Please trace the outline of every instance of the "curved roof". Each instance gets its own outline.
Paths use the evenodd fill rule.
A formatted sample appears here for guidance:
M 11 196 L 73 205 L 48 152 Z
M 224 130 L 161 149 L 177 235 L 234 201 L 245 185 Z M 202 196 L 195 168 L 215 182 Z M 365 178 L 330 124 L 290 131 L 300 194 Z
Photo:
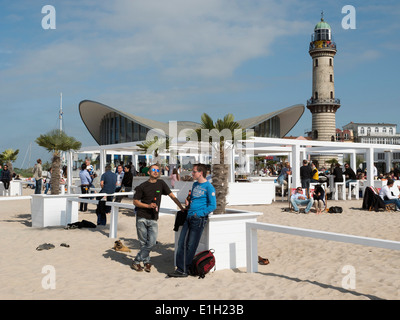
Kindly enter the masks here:
M 321 29 L 331 29 L 330 25 L 322 19 L 321 20 L 321 21 L 317 23 L 317 24 L 314 29 L 314 30 Z
M 84 100 L 79 103 L 79 112 L 82 120 L 88 130 L 97 143 L 100 145 L 100 124 L 105 115 L 111 112 L 114 112 L 123 116 L 149 129 L 160 129 L 167 133 L 169 132 L 169 124 L 126 113 L 108 106 L 101 103 L 89 100 Z M 251 128 L 275 116 L 279 116 L 281 120 L 280 123 L 280 137 L 284 137 L 296 124 L 304 112 L 305 108 L 303 104 L 298 104 L 277 111 L 255 117 L 237 121 L 243 128 Z M 200 124 L 192 121 L 178 121 L 177 124 L 178 128 L 178 132 L 184 129 L 194 129 L 198 128 Z

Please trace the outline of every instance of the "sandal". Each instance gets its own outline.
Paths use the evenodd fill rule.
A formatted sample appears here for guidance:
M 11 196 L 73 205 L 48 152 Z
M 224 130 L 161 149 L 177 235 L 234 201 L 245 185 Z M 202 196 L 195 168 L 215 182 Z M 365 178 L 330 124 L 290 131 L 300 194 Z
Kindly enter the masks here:
M 258 263 L 261 265 L 267 265 L 269 264 L 269 260 L 267 258 L 263 258 L 260 256 L 258 256 Z

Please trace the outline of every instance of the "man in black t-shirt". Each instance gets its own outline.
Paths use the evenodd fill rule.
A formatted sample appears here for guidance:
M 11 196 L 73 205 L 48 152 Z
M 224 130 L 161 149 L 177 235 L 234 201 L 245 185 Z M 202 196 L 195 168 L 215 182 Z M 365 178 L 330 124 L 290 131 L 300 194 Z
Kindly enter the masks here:
M 307 194 L 309 194 L 310 183 L 312 178 L 312 171 L 311 167 L 308 163 L 308 161 L 304 159 L 303 162 L 303 166 L 300 167 L 300 176 L 301 184 L 302 188 L 306 188 L 307 190 Z
M 149 169 L 150 178 L 146 181 L 135 188 L 135 193 L 133 202 L 136 207 L 136 226 L 138 238 L 140 245 L 140 249 L 132 264 L 132 269 L 139 271 L 143 271 L 143 268 L 140 263 L 143 262 L 145 272 L 151 272 L 150 254 L 152 248 L 156 243 L 158 232 L 158 225 L 157 221 L 159 216 L 159 209 L 162 195 L 168 195 L 177 205 L 181 210 L 185 210 L 182 205 L 172 192 L 168 186 L 163 180 L 159 179 L 160 173 L 160 167 L 157 165 L 152 165 Z

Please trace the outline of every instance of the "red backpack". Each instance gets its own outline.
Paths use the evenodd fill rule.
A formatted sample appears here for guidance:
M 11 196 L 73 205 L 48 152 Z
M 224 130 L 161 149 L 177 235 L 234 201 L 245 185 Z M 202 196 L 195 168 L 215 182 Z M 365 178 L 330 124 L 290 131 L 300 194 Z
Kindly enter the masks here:
M 190 274 L 194 276 L 199 276 L 199 279 L 204 278 L 207 273 L 214 267 L 215 267 L 215 260 L 214 251 L 215 250 L 211 249 L 209 250 L 203 251 L 199 253 L 194 257 L 190 266 Z

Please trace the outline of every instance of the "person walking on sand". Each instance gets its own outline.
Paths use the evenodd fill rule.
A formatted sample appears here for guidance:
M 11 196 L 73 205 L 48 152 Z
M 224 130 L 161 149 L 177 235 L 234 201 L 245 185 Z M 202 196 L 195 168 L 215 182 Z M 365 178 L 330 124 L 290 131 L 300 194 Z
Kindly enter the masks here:
M 151 272 L 150 252 L 156 243 L 158 232 L 158 221 L 160 204 L 162 195 L 168 195 L 176 204 L 181 210 L 185 210 L 182 205 L 172 192 L 164 180 L 160 179 L 160 167 L 156 164 L 150 166 L 148 171 L 150 175 L 149 179 L 135 188 L 135 192 L 133 204 L 136 206 L 136 227 L 138 239 L 140 243 L 140 249 L 133 262 L 131 268 L 139 272 L 143 270 L 147 272 Z M 144 269 L 141 264 L 141 263 L 143 263 Z
M 35 194 L 41 194 L 42 184 L 42 167 L 41 163 L 42 163 L 41 159 L 37 159 L 37 162 L 34 167 L 33 172 L 33 178 L 35 179 L 36 183 L 35 190 Z
M 193 180 L 197 180 L 193 184 L 190 203 L 186 203 L 189 207 L 187 217 L 181 231 L 178 242 L 178 248 L 176 254 L 176 270 L 168 275 L 170 277 L 187 277 L 189 272 L 189 268 L 194 257 L 203 231 L 208 219 L 209 214 L 217 208 L 215 190 L 211 183 L 207 181 L 207 167 L 203 164 L 195 164 L 192 171 Z

